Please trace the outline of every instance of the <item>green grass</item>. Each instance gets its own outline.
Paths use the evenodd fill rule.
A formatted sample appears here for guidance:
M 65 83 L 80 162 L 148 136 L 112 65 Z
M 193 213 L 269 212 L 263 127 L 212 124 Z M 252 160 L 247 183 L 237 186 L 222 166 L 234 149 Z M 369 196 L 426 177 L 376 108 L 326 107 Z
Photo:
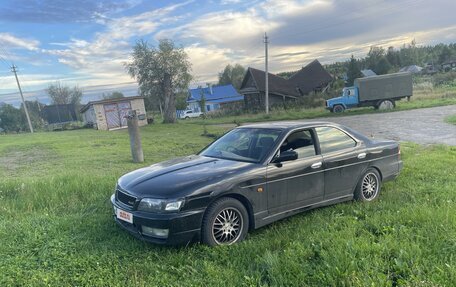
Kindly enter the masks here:
M 349 202 L 298 215 L 252 232 L 243 243 L 232 246 L 211 248 L 198 244 L 180 248 L 156 246 L 139 241 L 116 226 L 112 219 L 109 199 L 118 176 L 133 169 L 165 159 L 196 152 L 210 142 L 210 138 L 201 136 L 204 127 L 194 124 L 181 123 L 176 125 L 152 125 L 142 128 L 142 135 L 146 164 L 134 164 L 130 162 L 129 143 L 126 131 L 107 132 L 87 130 L 0 136 L 0 286 L 456 286 L 456 148 L 445 146 L 421 146 L 403 143 L 402 154 L 405 166 L 398 180 L 384 184 L 380 200 L 367 204 Z M 208 126 L 208 133 L 221 134 L 226 130 L 220 127 Z
M 456 114 L 449 116 L 444 120 L 447 122 L 451 124 L 452 124 L 456 125 Z

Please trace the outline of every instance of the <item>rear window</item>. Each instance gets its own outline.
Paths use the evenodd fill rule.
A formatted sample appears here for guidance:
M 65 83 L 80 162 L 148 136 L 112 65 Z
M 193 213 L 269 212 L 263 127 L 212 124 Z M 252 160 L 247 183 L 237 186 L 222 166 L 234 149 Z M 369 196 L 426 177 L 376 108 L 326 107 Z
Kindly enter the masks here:
M 356 141 L 349 136 L 345 133 L 338 129 L 331 127 L 319 127 L 315 129 L 317 133 L 319 139 L 321 151 L 322 155 L 323 154 L 344 149 L 349 148 L 356 146 Z

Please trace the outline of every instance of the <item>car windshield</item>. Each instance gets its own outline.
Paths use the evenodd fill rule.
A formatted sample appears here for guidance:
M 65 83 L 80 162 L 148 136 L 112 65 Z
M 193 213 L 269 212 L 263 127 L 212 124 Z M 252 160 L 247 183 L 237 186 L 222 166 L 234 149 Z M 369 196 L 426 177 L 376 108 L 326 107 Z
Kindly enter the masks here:
M 273 129 L 247 128 L 239 128 L 231 131 L 213 143 L 200 153 L 200 155 L 217 158 L 258 163 L 270 153 L 282 130 Z

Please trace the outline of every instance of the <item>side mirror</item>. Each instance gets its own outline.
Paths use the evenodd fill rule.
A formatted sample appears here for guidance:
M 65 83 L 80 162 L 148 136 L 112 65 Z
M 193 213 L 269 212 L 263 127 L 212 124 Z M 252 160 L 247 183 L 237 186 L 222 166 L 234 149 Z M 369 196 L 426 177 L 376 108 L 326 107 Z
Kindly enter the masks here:
M 292 150 L 288 150 L 281 153 L 279 157 L 274 158 L 273 162 L 276 163 L 280 163 L 282 162 L 295 160 L 299 157 L 298 156 L 297 152 L 296 152 Z

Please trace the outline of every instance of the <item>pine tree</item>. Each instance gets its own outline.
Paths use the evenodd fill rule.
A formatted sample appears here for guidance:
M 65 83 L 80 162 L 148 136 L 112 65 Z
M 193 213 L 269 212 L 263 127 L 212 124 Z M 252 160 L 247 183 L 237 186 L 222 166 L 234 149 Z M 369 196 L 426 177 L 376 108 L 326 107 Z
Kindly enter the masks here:
M 346 84 L 347 86 L 351 86 L 354 84 L 354 80 L 357 78 L 363 77 L 362 76 L 362 74 L 358 65 L 358 63 L 352 54 L 348 67 L 347 74 L 347 80 Z

